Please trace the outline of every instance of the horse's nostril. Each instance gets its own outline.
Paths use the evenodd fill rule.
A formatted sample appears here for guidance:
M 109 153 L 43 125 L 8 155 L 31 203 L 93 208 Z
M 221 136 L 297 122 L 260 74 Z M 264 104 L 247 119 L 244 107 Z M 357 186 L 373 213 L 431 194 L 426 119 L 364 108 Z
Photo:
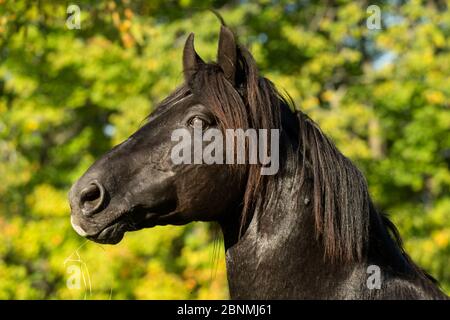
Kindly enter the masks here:
M 82 191 L 81 196 L 81 201 L 84 202 L 88 202 L 93 201 L 99 198 L 100 196 L 100 191 L 99 189 L 95 184 L 91 185 Z
M 87 215 L 96 213 L 101 207 L 104 201 L 104 189 L 101 184 L 96 181 L 94 181 L 89 184 L 89 186 L 83 189 L 80 194 L 80 207 L 83 213 L 83 214 Z

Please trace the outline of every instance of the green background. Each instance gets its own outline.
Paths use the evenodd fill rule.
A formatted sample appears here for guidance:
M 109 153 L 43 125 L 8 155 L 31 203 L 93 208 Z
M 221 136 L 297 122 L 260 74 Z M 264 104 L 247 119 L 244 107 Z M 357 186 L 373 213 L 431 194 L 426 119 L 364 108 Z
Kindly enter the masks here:
M 447 1 L 335 1 L 333 7 L 325 1 L 230 1 L 163 0 L 145 1 L 0 1 L 0 299 L 59 299 L 228 298 L 223 248 L 214 225 L 198 223 L 182 227 L 160 227 L 129 234 L 116 246 L 101 246 L 84 240 L 71 229 L 66 195 L 71 185 L 95 159 L 135 131 L 156 104 L 183 81 L 181 69 L 181 52 L 188 32 L 196 32 L 196 48 L 203 58 L 215 60 L 220 23 L 206 8 L 218 8 L 243 43 L 252 51 L 263 74 L 292 96 L 298 107 L 312 117 L 336 143 L 342 152 L 353 160 L 365 173 L 376 205 L 389 214 L 400 230 L 407 250 L 418 263 L 437 278 L 448 295 L 450 291 L 450 19 Z M 81 7 L 81 30 L 69 30 L 66 25 L 67 6 L 73 3 Z M 366 24 L 368 6 L 375 3 L 381 8 L 381 29 L 369 29 Z M 81 272 L 80 288 L 72 288 L 73 265 Z

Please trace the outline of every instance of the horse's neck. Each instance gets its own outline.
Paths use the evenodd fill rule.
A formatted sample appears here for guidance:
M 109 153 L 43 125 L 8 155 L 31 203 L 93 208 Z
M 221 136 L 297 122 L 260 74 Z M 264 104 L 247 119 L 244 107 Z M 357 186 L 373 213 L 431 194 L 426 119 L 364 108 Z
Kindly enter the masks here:
M 238 237 L 239 229 L 238 209 L 234 214 L 227 215 L 228 222 L 221 222 L 226 249 L 227 272 L 231 298 L 239 299 L 302 298 L 330 299 L 360 297 L 363 284 L 365 284 L 367 276 L 365 263 L 334 264 L 325 258 L 323 242 L 316 237 L 313 207 L 313 194 L 314 186 L 310 170 L 290 162 L 299 161 L 296 153 L 299 129 L 296 125 L 296 119 L 286 107 L 282 115 L 284 133 L 281 137 L 280 149 L 286 162 L 277 175 L 273 194 L 264 196 L 266 205 L 252 213 L 250 222 L 241 238 Z M 305 170 L 300 175 L 298 170 Z
M 231 297 L 235 299 L 260 298 L 339 298 L 342 291 L 342 285 L 347 285 L 351 282 L 362 283 L 360 278 L 365 276 L 365 270 L 360 266 L 352 265 L 341 268 L 325 262 L 323 247 L 315 237 L 311 198 L 307 193 L 300 196 L 300 208 L 294 211 L 291 206 L 294 201 L 288 191 L 282 191 L 276 204 L 259 212 L 255 212 L 242 238 L 237 241 L 235 237 L 236 233 L 229 229 L 236 230 L 236 226 L 223 227 L 226 247 L 226 257 L 229 287 Z M 304 190 L 312 190 L 306 184 Z
M 397 273 L 408 274 L 408 278 L 418 278 L 417 274 L 405 260 L 398 247 L 387 236 L 384 226 L 372 236 L 378 239 L 363 262 L 333 263 L 324 258 L 324 249 L 321 240 L 316 238 L 311 201 L 304 201 L 311 198 L 307 193 L 299 195 L 300 207 L 294 210 L 291 206 L 294 201 L 288 191 L 282 191 L 276 205 L 270 206 L 259 212 L 255 212 L 242 237 L 238 240 L 237 235 L 240 226 L 231 224 L 222 224 L 226 249 L 226 260 L 230 295 L 232 299 L 349 299 L 393 298 L 416 298 L 445 297 L 429 281 L 425 281 L 422 288 L 415 287 L 406 280 L 395 280 L 391 288 L 386 290 L 369 290 L 367 283 L 369 275 L 368 265 L 375 264 L 382 270 L 385 280 L 395 278 Z M 380 224 L 374 222 L 373 228 L 380 229 Z M 312 190 L 306 185 L 304 190 Z
M 422 285 L 428 289 L 416 289 L 409 281 L 397 279 L 397 274 L 407 274 L 409 278 L 419 278 L 412 263 L 407 261 L 401 249 L 390 237 L 386 228 L 386 223 L 370 204 L 370 232 L 367 255 L 362 262 L 332 263 L 325 258 L 323 242 L 316 237 L 315 224 L 313 209 L 313 182 L 306 169 L 303 184 L 299 184 L 298 167 L 286 165 L 277 176 L 279 184 L 273 194 L 266 199 L 267 205 L 252 213 L 250 223 L 244 227 L 244 234 L 239 239 L 239 210 L 230 210 L 227 216 L 228 221 L 222 221 L 221 225 L 224 235 L 228 280 L 231 298 L 236 299 L 284 299 L 339 299 L 389 297 L 398 298 L 400 291 L 405 298 L 423 298 L 430 297 L 427 290 L 439 297 L 441 293 L 430 283 Z M 367 286 L 369 264 L 375 264 L 383 269 L 385 278 L 395 283 L 388 290 L 370 290 Z M 288 114 L 283 121 L 283 126 L 287 135 L 294 136 L 298 134 L 298 130 Z M 288 144 L 285 140 L 281 145 L 292 145 L 295 150 L 295 143 Z M 281 138 L 295 141 L 284 136 Z

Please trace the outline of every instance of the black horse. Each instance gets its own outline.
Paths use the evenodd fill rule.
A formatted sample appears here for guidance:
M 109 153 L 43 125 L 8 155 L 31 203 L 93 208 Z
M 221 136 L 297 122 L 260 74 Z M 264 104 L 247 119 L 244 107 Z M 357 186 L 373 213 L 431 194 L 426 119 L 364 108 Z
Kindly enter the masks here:
M 181 225 L 194 221 L 217 221 L 223 231 L 231 299 L 446 299 L 434 279 L 419 268 L 404 251 L 397 231 L 393 224 L 373 207 L 364 177 L 351 161 L 341 154 L 315 123 L 302 112 L 296 111 L 292 101 L 281 96 L 269 80 L 260 76 L 254 60 L 249 51 L 236 43 L 234 35 L 227 26 L 221 26 L 217 63 L 205 63 L 195 51 L 193 33 L 188 38 L 183 51 L 184 84 L 167 97 L 139 130 L 92 165 L 74 185 L 69 194 L 72 213 L 71 222 L 77 233 L 97 242 L 115 244 L 121 240 L 125 232 L 166 224 Z M 170 134 L 176 129 L 184 128 L 193 132 L 195 125 L 219 129 L 279 129 L 280 167 L 276 175 L 260 175 L 261 164 L 222 165 L 218 164 L 173 164 L 170 151 L 174 145 Z

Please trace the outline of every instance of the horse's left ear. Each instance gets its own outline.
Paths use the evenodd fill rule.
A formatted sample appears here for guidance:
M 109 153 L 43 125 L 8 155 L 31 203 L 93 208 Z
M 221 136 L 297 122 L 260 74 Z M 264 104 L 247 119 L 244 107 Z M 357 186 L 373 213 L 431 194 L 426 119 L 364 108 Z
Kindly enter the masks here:
M 219 38 L 218 57 L 218 64 L 222 69 L 226 77 L 234 86 L 235 80 L 237 65 L 237 49 L 234 33 L 227 27 L 222 24 Z
M 188 83 L 192 77 L 197 71 L 199 66 L 204 63 L 200 57 L 195 50 L 194 45 L 194 35 L 192 32 L 188 37 L 185 44 L 183 52 L 183 69 L 185 80 Z

